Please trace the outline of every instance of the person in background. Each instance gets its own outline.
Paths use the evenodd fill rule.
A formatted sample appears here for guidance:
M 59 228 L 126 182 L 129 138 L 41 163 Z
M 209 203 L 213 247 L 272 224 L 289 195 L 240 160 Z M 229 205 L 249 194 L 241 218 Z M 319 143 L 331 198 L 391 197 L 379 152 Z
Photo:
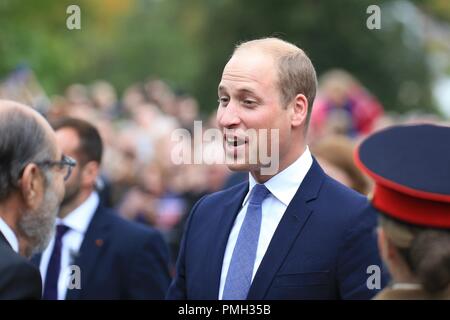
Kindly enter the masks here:
M 75 162 L 62 154 L 56 142 L 55 133 L 45 119 L 34 110 L 26 106 L 12 101 L 0 100 L 0 231 L 0 299 L 40 299 L 42 292 L 41 278 L 37 269 L 27 260 L 31 255 L 44 249 L 52 236 L 52 231 L 59 205 L 64 195 L 64 179 L 69 177 L 71 169 Z
M 372 135 L 363 142 L 357 150 L 355 157 L 359 167 L 375 181 L 375 188 L 371 202 L 373 206 L 379 213 L 379 222 L 378 237 L 380 253 L 392 276 L 392 283 L 374 298 L 379 299 L 450 299 L 450 168 L 450 151 L 447 144 L 450 139 L 450 127 L 431 125 L 409 125 L 389 128 Z
M 34 262 L 39 265 L 44 285 L 44 299 L 162 299 L 169 285 L 168 256 L 167 248 L 160 234 L 155 230 L 123 219 L 113 210 L 105 208 L 100 201 L 98 192 L 95 187 L 100 168 L 102 153 L 102 141 L 96 128 L 87 122 L 79 119 L 65 118 L 54 124 L 58 144 L 62 150 L 77 160 L 79 164 L 66 184 L 66 193 L 59 212 L 56 228 L 56 235 L 41 256 L 35 257 Z M 72 272 L 71 266 L 78 266 L 81 272 L 81 288 L 74 287 L 69 289 L 67 285 Z
M 377 121 L 383 114 L 383 108 L 379 101 L 349 73 L 343 70 L 336 69 L 328 71 L 320 77 L 318 97 L 315 102 L 311 118 L 311 127 L 310 134 L 313 140 L 331 134 L 342 134 L 353 138 L 366 135 L 372 132 Z
M 367 179 L 355 164 L 353 158 L 354 145 L 352 141 L 345 136 L 339 135 L 335 135 L 331 136 L 325 137 L 315 143 L 311 144 L 311 151 L 321 166 L 328 175 L 345 185 L 364 195 L 369 194 L 370 185 Z

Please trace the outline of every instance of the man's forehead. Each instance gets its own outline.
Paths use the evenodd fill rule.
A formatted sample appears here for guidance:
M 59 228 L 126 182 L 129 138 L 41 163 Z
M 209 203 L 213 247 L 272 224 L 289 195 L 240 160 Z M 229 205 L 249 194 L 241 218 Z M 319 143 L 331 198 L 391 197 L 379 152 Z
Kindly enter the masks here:
M 63 147 L 65 152 L 72 151 L 76 151 L 79 146 L 80 142 L 80 139 L 75 129 L 68 127 L 63 127 L 57 130 L 56 131 L 56 136 L 59 147 Z
M 224 69 L 224 73 L 238 69 L 241 70 L 251 71 L 256 70 L 260 70 L 263 68 L 274 68 L 274 57 L 270 54 L 262 50 L 254 49 L 242 49 L 236 52 L 235 52 L 226 65 Z
M 243 90 L 254 90 L 254 85 L 265 85 L 273 83 L 276 79 L 276 69 L 273 58 L 269 55 L 259 51 L 251 50 L 246 50 L 243 52 L 239 52 L 232 56 L 226 65 L 223 71 L 221 81 L 219 85 L 219 90 L 224 89 L 233 84 Z
M 54 146 L 56 154 L 56 159 L 61 159 L 64 152 L 62 150 L 60 146 L 56 143 L 55 142 Z

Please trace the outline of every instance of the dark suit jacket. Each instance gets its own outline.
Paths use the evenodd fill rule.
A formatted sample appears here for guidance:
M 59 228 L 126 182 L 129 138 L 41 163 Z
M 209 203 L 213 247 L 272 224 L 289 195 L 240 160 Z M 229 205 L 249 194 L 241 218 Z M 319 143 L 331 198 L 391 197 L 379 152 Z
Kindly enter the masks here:
M 379 290 L 368 290 L 366 283 L 371 274 L 367 274 L 367 267 L 371 265 L 382 266 L 378 253 L 374 228 L 376 224 L 376 215 L 370 207 L 365 197 L 349 189 L 327 176 L 314 159 L 313 164 L 283 216 L 275 232 L 250 288 L 248 298 L 253 300 L 268 299 L 371 299 Z M 244 182 L 232 188 L 203 197 L 193 208 L 187 223 L 177 263 L 177 274 L 168 292 L 167 299 L 218 299 L 222 262 L 230 231 L 248 189 L 248 183 Z M 383 272 L 381 281 L 383 287 L 387 279 Z
M 38 269 L 33 266 L 30 262 L 15 252 L 11 247 L 1 232 L 0 233 L 0 300 L 7 300 L 30 299 L 41 299 L 42 283 Z
M 163 299 L 170 283 L 170 278 L 168 269 L 169 257 L 167 247 L 159 233 L 153 229 L 136 223 L 125 220 L 112 210 L 99 206 L 94 215 L 86 233 L 78 254 L 74 259 L 73 264 L 80 267 L 81 275 L 81 289 L 67 289 L 66 300 L 84 299 Z M 40 256 L 32 260 L 39 265 Z

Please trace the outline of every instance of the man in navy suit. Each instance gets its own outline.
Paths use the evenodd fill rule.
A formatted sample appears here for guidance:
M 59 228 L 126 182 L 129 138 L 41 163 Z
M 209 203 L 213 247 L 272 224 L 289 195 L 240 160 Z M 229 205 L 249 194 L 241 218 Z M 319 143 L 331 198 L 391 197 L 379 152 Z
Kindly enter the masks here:
M 306 144 L 306 134 L 317 83 L 315 70 L 310 60 L 302 50 L 291 44 L 276 38 L 267 38 L 247 42 L 238 46 L 224 69 L 218 90 L 219 100 L 217 120 L 222 133 L 225 153 L 229 169 L 249 172 L 249 181 L 204 197 L 196 203 L 189 216 L 179 254 L 176 276 L 168 291 L 167 299 L 369 299 L 383 287 L 386 279 L 383 272 L 373 275 L 367 270 L 380 270 L 381 263 L 377 250 L 375 234 L 376 216 L 363 196 L 351 190 L 327 176 L 312 156 Z M 270 162 L 264 161 L 264 150 L 268 150 Z M 372 276 L 379 280 L 371 282 Z
M 77 160 L 79 164 L 66 184 L 66 193 L 57 220 L 56 235 L 41 256 L 35 259 L 39 264 L 44 286 L 43 299 L 163 299 L 170 282 L 168 267 L 168 250 L 160 234 L 153 229 L 120 218 L 116 212 L 103 206 L 95 187 L 96 180 L 99 174 L 102 152 L 102 142 L 99 134 L 95 127 L 84 121 L 70 118 L 60 120 L 54 126 L 59 147 Z

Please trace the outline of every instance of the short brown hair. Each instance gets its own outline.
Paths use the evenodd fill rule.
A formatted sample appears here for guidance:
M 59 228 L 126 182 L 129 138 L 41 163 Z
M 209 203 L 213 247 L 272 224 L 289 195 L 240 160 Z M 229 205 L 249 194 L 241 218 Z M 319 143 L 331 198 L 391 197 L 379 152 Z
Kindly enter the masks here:
M 316 95 L 317 87 L 317 74 L 311 61 L 304 51 L 296 46 L 286 41 L 274 37 L 270 37 L 244 42 L 237 45 L 234 51 L 235 54 L 238 50 L 249 48 L 260 48 L 266 51 L 272 55 L 276 62 L 278 70 L 278 85 L 280 92 L 281 102 L 283 106 L 287 106 L 294 98 L 298 94 L 304 94 L 308 101 L 308 112 L 306 124 L 309 123 L 313 103 Z
M 84 165 L 90 161 L 94 161 L 100 164 L 102 159 L 103 145 L 101 137 L 96 127 L 88 122 L 81 119 L 75 118 L 62 118 L 52 123 L 52 125 L 55 131 L 65 128 L 70 128 L 74 130 L 77 134 L 80 140 L 80 145 L 78 151 L 80 158 L 80 165 Z
M 450 288 L 450 230 L 446 229 L 435 229 L 407 224 L 396 220 L 380 212 L 379 219 L 379 224 L 405 261 L 408 266 L 415 276 L 417 276 L 424 289 L 431 294 L 437 294 Z

